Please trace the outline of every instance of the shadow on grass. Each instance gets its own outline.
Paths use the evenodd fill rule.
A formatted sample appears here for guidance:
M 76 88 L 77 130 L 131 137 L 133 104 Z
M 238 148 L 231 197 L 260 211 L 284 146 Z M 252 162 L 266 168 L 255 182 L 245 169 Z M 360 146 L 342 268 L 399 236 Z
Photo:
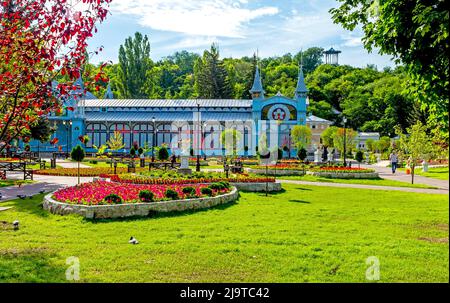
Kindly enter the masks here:
M 307 204 L 311 204 L 311 202 L 306 201 L 302 200 L 298 200 L 292 199 L 287 201 L 297 203 Z
M 66 282 L 65 275 L 66 267 L 62 265 L 56 265 L 50 260 L 56 256 L 42 248 L 20 249 L 4 249 L 0 250 L 0 281 L 10 283 L 16 283 L 31 282 L 38 283 L 61 282 Z
M 15 208 L 13 209 L 17 211 L 17 212 L 21 212 L 39 216 L 42 217 L 48 217 L 49 213 L 43 209 L 42 205 L 43 201 L 43 199 L 46 194 L 37 194 L 39 195 L 34 195 L 32 199 L 27 198 L 22 200 L 22 199 L 11 200 L 9 201 L 4 202 L 4 205 L 10 206 Z
M 294 189 L 298 190 L 307 191 L 311 191 L 313 190 L 309 188 L 305 188 L 299 187 Z
M 207 212 L 213 210 L 225 210 L 237 204 L 238 200 L 224 204 L 218 205 L 210 208 L 206 208 L 193 210 L 178 211 L 163 213 L 165 212 L 159 212 L 151 211 L 147 217 L 137 216 L 121 218 L 107 219 L 88 219 L 84 218 L 83 221 L 93 223 L 102 223 L 119 222 L 142 221 L 160 219 L 178 217 L 188 216 L 196 213 L 200 213 Z

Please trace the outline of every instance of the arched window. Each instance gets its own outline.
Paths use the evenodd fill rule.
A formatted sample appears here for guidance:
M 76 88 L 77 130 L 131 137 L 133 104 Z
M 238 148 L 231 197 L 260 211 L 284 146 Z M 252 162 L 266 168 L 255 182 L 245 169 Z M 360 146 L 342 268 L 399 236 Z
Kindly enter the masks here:
M 133 136 L 132 141 L 134 142 L 138 142 L 138 143 L 140 147 L 144 147 L 146 143 L 151 147 L 153 143 L 153 127 L 152 125 L 144 124 L 139 124 L 133 127 Z
M 105 125 L 103 124 L 97 123 L 93 123 L 95 124 L 88 124 L 86 127 L 86 133 L 89 137 L 90 139 L 87 145 L 88 148 L 92 148 L 94 145 L 99 147 L 100 146 L 106 144 L 107 140 L 107 129 Z

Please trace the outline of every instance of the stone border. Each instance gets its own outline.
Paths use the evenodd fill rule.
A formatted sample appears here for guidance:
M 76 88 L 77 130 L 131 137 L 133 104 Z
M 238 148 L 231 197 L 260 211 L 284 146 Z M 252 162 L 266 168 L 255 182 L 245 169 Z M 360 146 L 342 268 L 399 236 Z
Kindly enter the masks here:
M 116 205 L 101 205 L 95 206 L 77 205 L 59 202 L 54 200 L 52 197 L 54 193 L 49 194 L 44 197 L 43 208 L 53 214 L 65 215 L 70 214 L 75 214 L 80 215 L 88 219 L 97 219 L 120 218 L 136 216 L 146 217 L 153 212 L 167 212 L 193 210 L 209 208 L 222 204 L 224 204 L 238 200 L 239 194 L 237 188 L 233 187 L 231 192 L 223 195 L 214 197 L 180 200 L 145 203 L 122 204 Z
M 270 169 L 269 167 L 267 175 L 272 176 L 293 176 L 291 175 L 297 176 L 301 176 L 305 175 L 305 171 L 298 169 L 300 170 L 294 170 L 280 169 L 274 170 L 276 169 Z M 266 169 L 257 169 L 249 168 L 246 170 L 250 173 L 252 173 L 260 175 L 266 175 Z
M 367 173 L 342 173 L 322 172 L 318 172 L 308 171 L 307 174 L 309 175 L 333 179 L 375 179 L 379 178 L 379 174 L 377 172 Z
M 231 183 L 233 187 L 234 185 L 239 191 L 254 192 L 265 192 L 266 190 L 266 183 L 260 182 L 262 183 Z M 277 192 L 282 190 L 282 183 L 270 182 L 268 184 L 268 191 L 271 192 Z

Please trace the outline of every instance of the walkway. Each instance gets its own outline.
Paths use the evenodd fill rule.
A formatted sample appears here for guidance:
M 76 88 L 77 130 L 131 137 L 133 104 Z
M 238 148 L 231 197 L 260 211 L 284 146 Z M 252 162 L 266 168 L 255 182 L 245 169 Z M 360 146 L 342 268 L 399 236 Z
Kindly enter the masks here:
M 411 175 L 407 175 L 404 171 L 397 170 L 396 174 L 392 174 L 391 168 L 387 167 L 378 166 L 360 165 L 363 167 L 373 169 L 378 172 L 381 178 L 389 180 L 394 180 L 404 182 L 411 183 Z M 428 185 L 442 189 L 449 190 L 449 181 L 445 180 L 442 180 L 415 175 L 414 180 L 415 183 Z
M 316 182 L 307 181 L 285 180 L 278 180 L 277 182 L 284 184 L 291 184 L 306 185 L 326 187 L 349 188 L 361 189 L 380 190 L 411 192 L 416 193 L 439 194 L 449 194 L 449 191 L 444 189 L 423 189 L 419 188 L 397 187 L 384 186 L 370 185 L 354 184 L 338 183 Z

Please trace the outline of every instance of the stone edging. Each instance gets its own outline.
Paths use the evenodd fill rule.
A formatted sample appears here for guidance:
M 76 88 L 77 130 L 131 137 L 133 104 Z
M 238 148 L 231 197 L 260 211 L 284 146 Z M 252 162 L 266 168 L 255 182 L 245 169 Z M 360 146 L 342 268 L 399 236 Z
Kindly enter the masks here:
M 88 219 L 97 219 L 116 218 L 138 216 L 148 216 L 153 212 L 163 212 L 182 211 L 200 209 L 210 208 L 221 204 L 225 204 L 234 201 L 238 199 L 239 195 L 237 188 L 233 187 L 231 192 L 220 196 L 213 197 L 182 200 L 167 201 L 147 203 L 121 204 L 117 205 L 101 205 L 95 206 L 77 205 L 59 202 L 54 200 L 52 197 L 54 193 L 49 194 L 44 197 L 43 206 L 44 209 L 54 214 L 66 215 L 69 214 L 75 214 L 80 215 Z
M 322 172 L 314 172 L 308 171 L 307 174 L 309 175 L 327 178 L 334 179 L 374 179 L 379 178 L 379 174 L 377 172 L 367 173 L 342 173 Z
M 301 176 L 306 174 L 303 170 L 294 170 L 280 169 L 274 170 L 276 169 L 268 169 L 267 175 L 272 176 L 290 176 L 294 175 Z M 246 170 L 250 173 L 252 173 L 260 175 L 266 175 L 266 169 L 257 169 L 249 168 Z
M 266 183 L 260 182 L 258 183 L 231 183 L 233 187 L 234 185 L 239 191 L 256 192 L 264 192 L 266 191 Z M 271 192 L 277 192 L 282 190 L 282 184 L 280 183 L 270 182 L 267 184 L 268 186 L 268 191 Z

